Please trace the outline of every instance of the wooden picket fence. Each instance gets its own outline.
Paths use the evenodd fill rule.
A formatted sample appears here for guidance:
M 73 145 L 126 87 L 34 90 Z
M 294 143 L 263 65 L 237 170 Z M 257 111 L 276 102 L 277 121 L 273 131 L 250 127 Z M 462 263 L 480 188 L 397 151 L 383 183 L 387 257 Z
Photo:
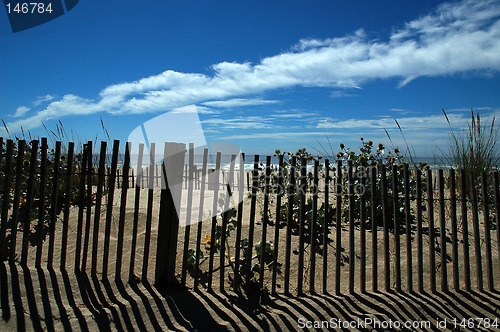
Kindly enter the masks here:
M 311 293 L 316 292 L 316 284 L 321 281 L 322 293 L 379 291 L 379 281 L 384 281 L 383 290 L 436 292 L 438 280 L 441 290 L 475 289 L 493 291 L 500 277 L 500 215 L 499 172 L 482 173 L 478 184 L 471 174 L 453 170 L 410 170 L 408 166 L 371 167 L 365 176 L 356 179 L 354 165 L 340 161 L 332 165 L 325 159 L 322 165 L 316 159 L 310 171 L 306 158 L 291 157 L 285 170 L 283 155 L 274 171 L 269 155 L 260 165 L 260 156 L 254 155 L 252 172 L 245 172 L 245 155 L 234 156 L 223 179 L 215 178 L 208 182 L 208 150 L 204 151 L 202 168 L 195 167 L 193 145 L 169 143 L 165 145 L 165 151 L 175 152 L 175 160 L 161 164 L 155 158 L 155 144 L 149 146 L 149 163 L 144 162 L 144 145 L 140 145 L 137 165 L 133 169 L 130 164 L 130 149 L 123 147 L 124 162 L 118 167 L 120 141 L 114 141 L 109 163 L 107 143 L 102 141 L 96 163 L 91 142 L 84 145 L 80 153 L 76 153 L 74 143 L 56 142 L 54 150 L 49 151 L 47 139 L 14 142 L 0 138 L 1 156 L 1 174 L 0 254 L 2 259 L 28 266 L 57 268 L 109 278 L 126 279 L 131 282 L 154 280 L 157 285 L 180 284 L 187 287 L 239 291 L 253 282 L 261 290 L 268 287 L 271 293 L 304 294 L 306 285 Z M 182 175 L 186 205 L 184 234 L 180 234 L 179 219 L 174 203 L 182 195 L 167 182 L 166 170 Z M 237 185 L 248 190 L 249 205 L 243 189 L 238 191 L 238 203 L 234 210 L 230 209 L 232 189 Z M 204 221 L 203 210 L 217 211 L 220 194 L 224 194 L 223 212 Z M 355 192 L 354 186 L 362 186 L 370 182 L 369 194 Z M 200 199 L 197 216 L 191 212 L 194 198 Z M 383 225 L 376 223 L 377 206 L 381 206 Z M 264 262 L 269 239 L 272 243 L 269 262 Z M 204 205 L 208 191 L 213 197 L 212 207 Z M 221 169 L 221 154 L 217 153 L 215 169 Z M 147 196 L 146 212 L 141 205 L 142 196 Z M 234 237 L 227 231 L 230 223 L 234 225 Z M 127 207 L 128 198 L 133 198 L 133 207 Z M 204 246 L 208 256 L 201 256 Z M 194 261 L 190 244 L 195 248 Z M 261 243 L 259 253 L 254 246 Z M 496 231 L 496 241 L 490 234 Z

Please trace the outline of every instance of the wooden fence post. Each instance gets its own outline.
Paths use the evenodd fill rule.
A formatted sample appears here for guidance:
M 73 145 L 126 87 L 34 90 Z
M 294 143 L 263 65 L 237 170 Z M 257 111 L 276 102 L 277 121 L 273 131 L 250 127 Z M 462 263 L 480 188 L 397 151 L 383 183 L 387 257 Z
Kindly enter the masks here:
M 58 191 L 59 191 L 60 168 L 61 146 L 62 145 L 60 141 L 57 141 L 54 159 L 53 180 L 53 190 L 52 194 L 50 216 L 49 233 L 49 237 L 48 260 L 47 265 L 48 269 L 52 269 L 53 261 L 54 250 L 55 240 L 55 224 L 57 220 Z
M 109 251 L 111 232 L 111 226 L 113 211 L 113 204 L 115 188 L 115 184 L 117 172 L 117 168 L 119 148 L 120 140 L 115 140 L 113 144 L 112 160 L 111 165 L 111 173 L 108 182 L 108 196 L 106 212 L 105 237 L 104 241 L 103 258 L 102 278 L 105 279 L 107 278 Z
M 38 146 L 39 143 L 36 139 L 31 142 L 32 145 L 30 159 L 30 163 L 27 194 L 26 205 L 26 214 L 24 217 L 23 228 L 22 249 L 21 264 L 26 265 L 27 261 L 30 230 L 31 224 L 31 207 L 33 203 L 34 189 L 34 181 L 36 169 Z
M 283 155 L 279 155 L 278 173 L 277 194 L 276 209 L 274 243 L 273 259 L 272 282 L 272 288 L 271 292 L 274 296 L 276 293 L 276 286 L 277 272 L 279 240 L 279 232 L 281 221 L 281 201 L 284 194 L 283 181 Z
M 182 173 L 184 164 L 186 149 L 186 145 L 181 143 L 165 143 L 164 152 L 164 158 L 162 166 L 163 179 L 165 182 L 165 188 L 161 193 L 159 224 L 158 228 L 157 251 L 155 273 L 155 284 L 159 286 L 168 284 L 173 282 L 175 278 L 175 262 L 179 222 L 179 216 L 182 188 Z
M 329 159 L 325 159 L 325 185 L 324 189 L 325 193 L 324 200 L 325 207 L 323 225 L 323 279 L 322 277 L 323 283 L 323 295 L 328 293 L 327 287 L 328 263 L 327 255 L 328 249 L 328 239 L 329 241 L 328 232 L 328 227 L 330 220 L 330 216 L 331 212 L 329 206 L 330 177 L 329 173 L 330 169 Z
M 290 294 L 289 288 L 290 284 L 290 280 L 291 242 L 292 228 L 294 220 L 293 217 L 293 209 L 295 190 L 295 176 L 296 158 L 297 157 L 293 156 L 291 161 L 290 168 L 288 194 L 287 228 L 286 231 L 285 256 L 285 266 L 284 279 L 285 277 L 284 286 L 284 292 L 286 295 Z
M 132 184 L 134 187 L 134 181 L 135 183 L 134 211 L 133 224 L 132 239 L 130 257 L 129 278 L 129 282 L 134 281 L 135 277 L 135 254 L 137 243 L 138 224 L 139 220 L 140 197 L 140 193 L 142 182 L 142 162 L 143 158 L 144 144 L 140 142 L 139 147 L 137 166 L 137 171 L 136 173 L 137 179 L 134 180 L 134 177 L 132 177 Z M 132 175 L 134 173 L 132 168 Z
M 6 154 L 5 173 L 3 193 L 2 202 L 1 223 L 0 232 L 0 258 L 2 261 L 7 258 L 6 238 L 6 234 L 8 218 L 8 214 L 10 198 L 10 194 L 12 178 L 12 159 L 14 145 L 13 140 L 7 140 Z
M 42 251 L 44 227 L 45 215 L 45 203 L 47 176 L 47 168 L 46 170 L 47 162 L 47 138 L 43 137 L 41 140 L 40 153 L 41 151 L 40 170 L 40 181 L 39 204 L 38 224 L 37 231 L 38 235 L 35 267 L 40 267 L 41 265 Z
M 303 280 L 304 258 L 304 233 L 306 218 L 306 171 L 307 161 L 305 157 L 302 157 L 301 161 L 300 174 L 300 208 L 299 231 L 299 250 L 298 273 L 298 284 L 297 288 L 298 296 L 303 295 Z
M 430 278 L 430 289 L 431 293 L 436 293 L 436 278 L 435 255 L 435 244 L 434 221 L 434 204 L 433 191 L 434 189 L 432 179 L 432 170 L 429 168 L 427 171 L 427 175 L 428 213 L 428 220 L 429 230 L 428 228 L 429 236 L 429 262 Z
M 101 209 L 105 172 L 105 163 L 106 159 L 107 145 L 106 141 L 102 141 L 100 149 L 100 155 L 98 171 L 98 179 L 96 195 L 96 202 L 94 210 L 94 219 L 93 232 L 92 247 L 91 270 L 91 274 L 96 275 L 97 271 L 98 249 L 99 232 Z
M 336 252 L 335 257 L 336 261 L 335 266 L 336 267 L 335 274 L 335 295 L 341 295 L 340 283 L 341 277 L 341 249 L 342 251 L 341 242 L 341 229 L 342 207 L 342 195 L 343 191 L 342 176 L 342 160 L 337 160 L 336 179 L 335 187 L 336 201 Z
M 200 199 L 198 213 L 197 237 L 196 248 L 195 266 L 194 279 L 194 289 L 197 290 L 199 281 L 198 279 L 199 273 L 201 245 L 201 241 L 203 221 L 204 202 L 205 192 L 205 187 L 207 171 L 208 155 L 208 150 L 205 147 L 203 157 L 202 176 L 200 186 Z M 239 229 L 238 230 L 240 236 L 238 239 L 238 232 L 237 235 L 237 245 L 236 260 L 235 264 L 237 264 L 235 269 L 237 272 L 235 275 L 234 284 L 235 282 L 234 288 L 237 289 L 237 277 L 239 277 L 239 239 L 241 239 L 241 211 L 242 201 L 241 201 L 238 213 L 239 218 L 238 224 Z
M 148 196 L 146 220 L 145 231 L 144 250 L 142 272 L 142 280 L 146 280 L 147 278 L 149 263 L 149 258 L 152 222 L 153 203 L 154 195 L 154 176 L 155 154 L 155 143 L 151 143 L 149 148 L 150 156 L 149 167 L 146 168 L 146 177 L 148 185 Z M 180 212 L 180 197 L 182 188 L 176 188 L 183 183 L 177 181 L 182 181 L 182 173 L 180 173 L 180 178 L 175 178 L 177 174 L 173 174 L 167 169 L 168 174 L 172 185 L 172 189 L 180 192 L 175 194 L 174 199 L 178 196 L 178 205 L 174 204 L 173 208 L 170 212 L 176 216 L 175 223 L 176 221 L 175 238 L 175 244 L 176 246 L 178 227 L 178 223 Z M 170 153 L 170 151 L 166 151 L 167 147 L 165 145 L 164 152 L 164 165 L 167 159 L 165 152 Z M 171 165 L 170 159 L 168 159 L 168 164 L 166 167 L 173 167 L 179 165 Z M 184 159 L 185 148 L 185 144 L 184 146 L 182 156 Z M 158 241 L 160 241 L 160 233 L 158 233 Z M 177 151 L 172 148 L 172 152 L 174 153 Z M 179 210 L 176 210 L 176 206 L 179 206 Z M 173 254 L 175 260 L 175 250 Z M 169 158 L 173 157 L 169 156 Z M 183 158 L 182 162 L 184 162 Z M 168 183 L 166 179 L 166 183 Z
M 66 176 L 65 199 L 64 207 L 63 226 L 62 239 L 61 250 L 60 269 L 65 271 L 66 265 L 66 261 L 69 225 L 69 219 L 71 198 L 71 194 L 73 175 L 73 166 L 74 146 L 74 142 L 69 142 L 67 150 L 67 163 Z

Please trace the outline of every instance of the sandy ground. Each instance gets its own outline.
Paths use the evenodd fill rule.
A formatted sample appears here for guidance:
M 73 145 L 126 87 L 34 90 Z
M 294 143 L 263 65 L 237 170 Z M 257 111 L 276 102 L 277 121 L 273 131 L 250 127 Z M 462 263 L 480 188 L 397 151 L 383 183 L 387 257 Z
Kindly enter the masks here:
M 160 190 L 140 189 L 138 234 L 134 274 L 143 282 L 127 284 L 130 262 L 135 196 L 135 189 L 128 189 L 125 212 L 125 224 L 121 278 L 115 274 L 121 189 L 117 189 L 114 198 L 109 252 L 108 279 L 102 277 L 107 201 L 103 200 L 99 218 L 98 239 L 92 237 L 96 223 L 95 205 L 90 212 L 91 222 L 86 269 L 88 276 L 74 274 L 78 208 L 72 206 L 70 213 L 66 271 L 60 272 L 62 214 L 56 225 L 54 260 L 54 271 L 34 268 L 36 248 L 34 238 L 29 249 L 28 264 L 23 268 L 17 263 L 0 265 L 2 286 L 1 296 L 3 319 L 0 326 L 34 329 L 61 330 L 128 329 L 187 330 L 295 330 L 299 328 L 298 319 L 319 320 L 338 318 L 349 321 L 369 317 L 385 320 L 430 320 L 437 327 L 436 319 L 460 319 L 473 317 L 500 318 L 500 296 L 498 292 L 478 293 L 472 219 L 469 215 L 469 243 L 472 293 L 439 293 L 435 295 L 409 293 L 407 285 L 406 236 L 401 236 L 401 264 L 402 292 L 348 296 L 344 297 L 326 296 L 284 297 L 284 272 L 277 275 L 277 297 L 265 297 L 261 307 L 252 299 L 232 293 L 222 293 L 219 289 L 219 255 L 214 259 L 213 294 L 206 292 L 206 280 L 201 281 L 201 293 L 171 289 L 160 291 L 149 284 L 154 282 Z M 360 294 L 360 234 L 359 223 L 355 228 L 355 260 L 349 261 L 349 233 L 347 223 L 342 229 L 342 243 L 341 292 L 347 295 L 349 284 L 349 263 L 355 265 L 355 292 Z M 308 293 L 313 280 L 317 292 L 322 292 L 323 274 L 323 251 L 316 252 L 316 274 L 310 279 L 310 246 L 306 242 L 304 253 L 304 267 L 303 290 Z M 424 259 L 424 289 L 428 292 L 431 272 L 436 275 L 437 290 L 441 290 L 441 250 L 436 251 L 436 270 L 429 269 L 429 238 L 426 230 L 423 237 Z M 333 294 L 335 290 L 335 227 L 330 227 L 326 281 L 328 293 Z M 298 286 L 298 236 L 294 235 L 292 241 L 290 292 L 295 296 Z M 147 269 L 143 271 L 148 196 L 153 200 L 151 215 L 152 225 Z M 491 233 L 494 278 L 496 290 L 500 288 L 500 267 L 496 230 Z M 383 231 L 378 227 L 378 288 L 384 290 Z M 366 289 L 372 291 L 372 232 L 367 230 L 367 250 Z M 484 288 L 487 289 L 484 226 L 480 215 L 480 236 Z M 243 210 L 242 238 L 248 237 L 250 218 L 250 199 L 245 199 Z M 180 277 L 185 227 L 180 227 L 177 250 L 176 274 Z M 451 232 L 447 229 L 447 267 L 448 285 L 452 290 Z M 464 288 L 462 228 L 459 220 L 459 264 L 460 288 Z M 418 288 L 416 270 L 416 228 L 412 228 L 413 290 Z M 395 288 L 395 256 L 394 235 L 390 234 L 391 288 Z M 285 255 L 284 248 L 286 228 L 282 228 L 279 233 L 278 262 L 283 269 Z M 256 214 L 254 243 L 260 241 L 262 232 L 261 213 Z M 195 248 L 197 224 L 191 227 L 189 248 Z M 202 224 L 202 239 L 210 232 L 211 221 L 205 220 Z M 271 270 L 265 270 L 264 287 L 271 290 Z M 43 245 L 42 267 L 46 267 L 48 236 Z M 227 286 L 234 273 L 227 264 L 224 277 Z M 228 239 L 231 248 L 230 256 L 234 256 L 235 230 Z M 268 226 L 267 240 L 274 240 L 274 226 Z M 205 207 L 211 210 L 213 197 L 207 193 Z M 264 199 L 260 196 L 257 200 L 257 211 L 262 211 Z M 435 227 L 440 226 L 437 202 L 435 208 Z M 97 274 L 90 278 L 90 270 L 95 258 Z M 275 198 L 270 203 L 272 221 L 275 216 Z M 185 284 L 191 289 L 194 282 L 189 273 Z M 201 265 L 202 272 L 208 270 L 208 260 L 204 259 Z M 200 201 L 199 190 L 194 190 L 193 201 Z M 94 240 L 97 244 L 96 256 L 91 256 Z M 19 234 L 16 253 L 21 253 L 21 242 Z M 182 205 L 186 207 L 187 195 L 184 191 Z M 427 213 L 424 211 L 424 231 L 427 226 Z M 180 219 L 186 218 L 186 211 L 182 210 Z M 440 244 L 439 232 L 436 232 L 436 243 Z M 86 211 L 82 216 L 85 225 L 87 217 Z M 449 205 L 445 208 L 449 217 Z

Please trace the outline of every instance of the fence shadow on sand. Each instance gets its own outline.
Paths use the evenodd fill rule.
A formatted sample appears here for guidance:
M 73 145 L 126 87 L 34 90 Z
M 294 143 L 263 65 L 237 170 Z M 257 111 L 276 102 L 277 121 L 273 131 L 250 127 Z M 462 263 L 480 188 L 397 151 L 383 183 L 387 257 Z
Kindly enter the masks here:
M 311 295 L 300 297 L 279 296 L 267 299 L 260 306 L 233 293 L 208 293 L 171 289 L 163 291 L 149 284 L 124 283 L 119 280 L 102 280 L 97 277 L 83 274 L 70 278 L 67 272 L 43 269 L 29 269 L 18 264 L 5 262 L 0 264 L 2 326 L 22 330 L 80 330 L 84 331 L 103 330 L 171 330 L 175 331 L 212 330 L 296 330 L 307 322 L 320 321 L 337 322 L 378 321 L 380 325 L 386 322 L 414 322 L 429 321 L 434 330 L 437 321 L 447 320 L 447 329 L 453 329 L 453 319 L 474 318 L 498 318 L 500 305 L 500 294 L 496 292 L 481 293 L 477 292 L 439 292 L 431 296 L 425 293 L 406 293 L 402 292 L 355 294 L 347 296 Z

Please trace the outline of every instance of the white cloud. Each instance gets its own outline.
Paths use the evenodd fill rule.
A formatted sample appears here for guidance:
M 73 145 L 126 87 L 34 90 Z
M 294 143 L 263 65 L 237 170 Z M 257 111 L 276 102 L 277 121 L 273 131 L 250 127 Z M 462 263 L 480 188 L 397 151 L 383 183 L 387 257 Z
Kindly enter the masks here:
M 273 100 L 266 100 L 258 98 L 254 99 L 238 98 L 232 98 L 234 99 L 222 100 L 204 102 L 203 105 L 213 107 L 228 108 L 232 107 L 253 106 L 266 105 L 279 103 L 281 101 Z
M 344 37 L 320 40 L 314 39 L 302 40 L 288 52 L 264 58 L 258 64 L 221 62 L 212 66 L 213 74 L 183 73 L 171 70 L 133 82 L 120 83 L 104 88 L 95 100 L 84 99 L 73 95 L 67 95 L 59 100 L 51 102 L 45 109 L 26 119 L 9 123 L 9 127 L 23 126 L 26 130 L 39 126 L 41 121 L 69 115 L 105 112 L 116 114 L 134 114 L 165 111 L 193 104 L 203 104 L 207 106 L 217 101 L 228 104 L 243 102 L 245 96 L 261 94 L 274 89 L 299 86 L 316 87 L 334 87 L 347 88 L 358 87 L 370 80 L 396 78 L 401 80 L 400 87 L 419 77 L 447 75 L 465 72 L 498 72 L 500 68 L 500 2 L 492 0 L 472 1 L 472 0 L 442 4 L 429 14 L 407 23 L 403 28 L 392 33 L 386 40 L 370 40 L 363 29 Z
M 15 114 L 11 116 L 14 117 L 21 117 L 25 115 L 26 113 L 30 111 L 30 108 L 25 106 L 19 106 L 16 110 Z
M 33 106 L 38 106 L 43 103 L 51 101 L 56 98 L 55 97 L 49 94 L 46 95 L 38 98 L 33 102 Z

